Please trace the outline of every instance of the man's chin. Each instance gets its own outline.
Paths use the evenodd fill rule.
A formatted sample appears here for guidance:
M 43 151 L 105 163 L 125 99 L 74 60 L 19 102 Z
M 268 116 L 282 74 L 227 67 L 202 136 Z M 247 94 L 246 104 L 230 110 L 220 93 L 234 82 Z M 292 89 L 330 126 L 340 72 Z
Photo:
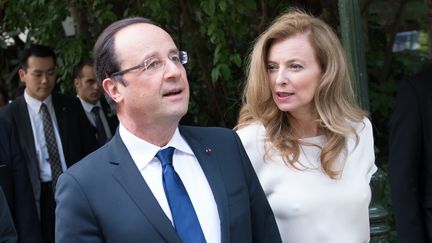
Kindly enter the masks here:
M 92 97 L 86 100 L 88 103 L 95 104 L 99 101 L 99 98 Z

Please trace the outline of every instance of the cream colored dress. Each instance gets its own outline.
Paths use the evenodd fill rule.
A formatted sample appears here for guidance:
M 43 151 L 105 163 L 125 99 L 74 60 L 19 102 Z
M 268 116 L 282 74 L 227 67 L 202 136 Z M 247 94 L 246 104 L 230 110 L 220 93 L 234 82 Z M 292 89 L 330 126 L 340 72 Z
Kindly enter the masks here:
M 300 170 L 287 166 L 275 149 L 269 151 L 267 158 L 264 157 L 265 129 L 260 123 L 252 124 L 239 130 L 238 133 L 259 178 L 274 213 L 284 243 L 352 243 L 369 242 L 369 227 L 368 208 L 371 198 L 371 192 L 369 184 L 372 175 L 377 169 L 374 163 L 374 148 L 372 128 L 370 121 L 366 118 L 362 122 L 354 125 L 359 136 L 359 144 L 355 147 L 355 137 L 350 135 L 348 139 L 348 151 L 346 163 L 339 163 L 334 168 L 343 170 L 338 180 L 329 178 L 321 169 L 319 155 L 320 149 L 315 146 L 303 146 L 299 159 L 296 165 Z M 325 136 L 318 136 L 303 139 L 308 142 L 321 145 L 325 142 Z

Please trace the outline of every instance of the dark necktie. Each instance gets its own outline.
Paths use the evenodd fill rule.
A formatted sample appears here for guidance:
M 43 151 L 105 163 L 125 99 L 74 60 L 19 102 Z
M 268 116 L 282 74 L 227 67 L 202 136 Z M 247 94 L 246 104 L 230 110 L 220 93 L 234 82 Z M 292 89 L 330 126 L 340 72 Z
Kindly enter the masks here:
M 201 243 L 206 241 L 191 201 L 181 180 L 177 173 L 176 173 L 172 164 L 172 160 L 174 149 L 173 147 L 169 147 L 158 151 L 156 157 L 162 162 L 162 170 L 163 186 L 171 211 L 176 231 L 184 243 Z
M 43 102 L 40 109 L 42 116 L 44 133 L 48 152 L 49 156 L 49 161 L 51 169 L 52 181 L 52 187 L 55 192 L 56 183 L 58 178 L 62 172 L 62 169 L 58 149 L 54 132 L 53 123 L 52 125 L 51 117 L 46 106 Z
M 92 110 L 91 111 L 93 114 L 95 118 L 95 123 L 97 131 L 97 138 L 100 145 L 106 144 L 105 143 L 107 139 L 107 136 L 105 132 L 104 125 L 103 127 L 102 121 L 100 117 L 100 112 L 99 114 L 100 107 L 98 106 L 93 106 Z

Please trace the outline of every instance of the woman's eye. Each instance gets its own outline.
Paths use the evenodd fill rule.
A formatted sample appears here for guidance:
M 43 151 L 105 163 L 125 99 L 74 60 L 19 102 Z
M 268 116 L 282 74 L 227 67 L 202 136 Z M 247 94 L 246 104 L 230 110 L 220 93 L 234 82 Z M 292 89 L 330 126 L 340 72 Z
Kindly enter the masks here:
M 303 68 L 301 65 L 297 64 L 292 64 L 291 63 L 290 68 L 295 70 L 299 70 Z
M 269 71 L 273 71 L 277 70 L 277 66 L 273 64 L 268 64 L 267 67 L 268 72 Z

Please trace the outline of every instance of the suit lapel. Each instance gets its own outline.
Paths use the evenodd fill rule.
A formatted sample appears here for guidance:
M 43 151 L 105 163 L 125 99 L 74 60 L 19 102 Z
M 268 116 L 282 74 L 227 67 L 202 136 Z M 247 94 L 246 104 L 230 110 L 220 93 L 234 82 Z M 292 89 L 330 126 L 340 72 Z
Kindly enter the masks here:
M 67 127 L 68 127 L 67 121 L 68 123 L 67 114 L 68 112 L 67 107 L 58 95 L 53 93 L 52 96 L 52 104 L 54 108 L 57 124 L 58 130 L 59 128 L 59 133 L 63 149 L 64 150 L 68 148 L 67 143 L 68 145 L 68 131 Z M 63 151 L 65 156 L 68 154 L 67 151 Z M 65 157 L 66 161 L 70 161 L 70 159 Z M 68 167 L 70 166 L 68 163 Z
M 128 152 L 124 144 L 121 140 L 118 131 L 109 143 L 110 151 L 115 151 L 112 156 L 114 158 L 112 164 L 119 166 L 114 170 L 113 175 L 118 182 L 133 200 L 140 210 L 160 234 L 168 242 L 176 242 L 181 243 L 181 241 L 177 235 L 174 228 L 171 223 L 171 222 L 165 214 L 142 176 Z
M 33 187 L 35 199 L 39 202 L 40 194 L 40 174 L 38 164 L 34 138 L 33 136 L 33 132 L 29 115 L 27 105 L 25 101 L 24 96 L 21 96 L 16 99 L 16 103 L 17 109 L 13 109 L 14 122 L 17 126 L 16 128 L 19 138 L 20 143 L 23 153 L 25 156 L 27 166 L 31 183 Z
M 23 96 L 16 99 L 16 104 L 18 108 L 14 114 L 15 124 L 17 124 L 17 130 L 21 141 L 21 145 L 27 153 L 29 158 L 37 158 L 35 147 L 34 137 L 33 136 L 33 132 L 30 119 L 28 112 L 27 105 L 25 101 Z
M 214 151 L 209 144 L 206 144 L 205 138 L 200 137 L 190 133 L 190 129 L 186 129 L 180 126 L 179 128 L 180 132 L 183 137 L 187 142 L 191 148 L 200 164 L 210 186 L 217 205 L 220 220 L 221 224 L 221 242 L 229 242 L 229 221 L 228 200 L 227 195 L 224 184 L 222 179 L 223 177 L 220 170 L 217 157 L 219 153 L 224 151 Z

